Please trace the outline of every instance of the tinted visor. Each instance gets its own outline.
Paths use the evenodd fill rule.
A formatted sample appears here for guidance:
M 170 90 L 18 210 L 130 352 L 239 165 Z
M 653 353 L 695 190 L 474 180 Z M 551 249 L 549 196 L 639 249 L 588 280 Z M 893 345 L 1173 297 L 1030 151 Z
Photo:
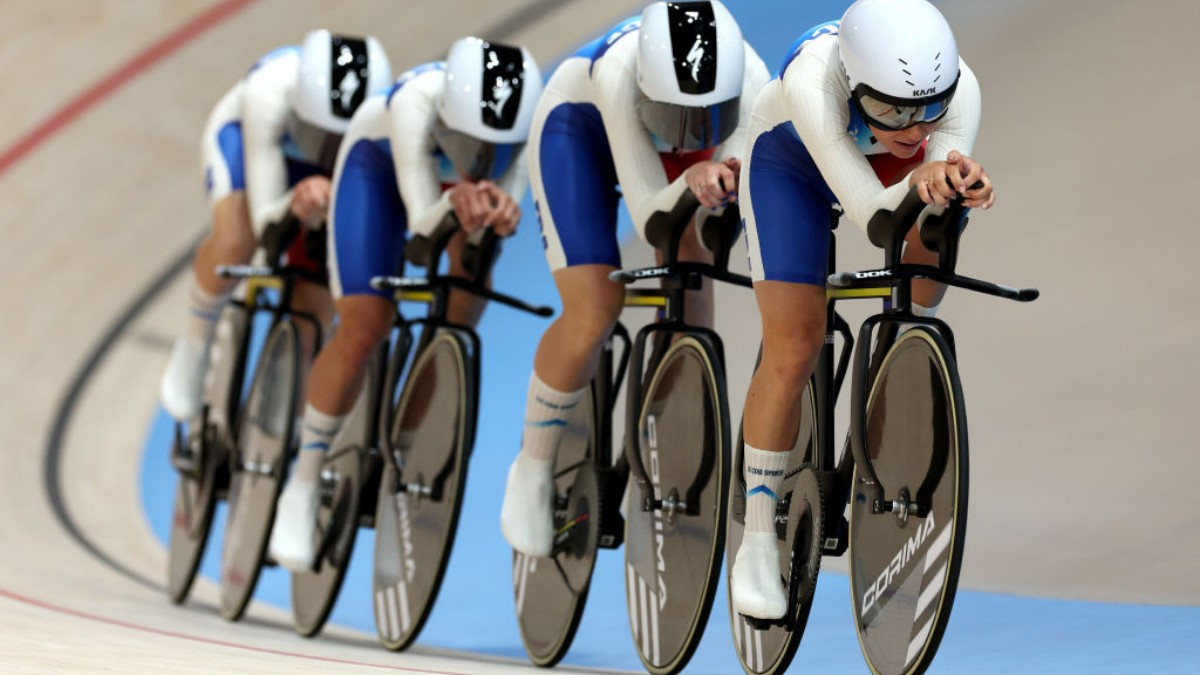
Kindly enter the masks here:
M 862 84 L 855 88 L 853 98 L 859 111 L 871 125 L 885 130 L 898 131 L 920 124 L 934 123 L 946 115 L 953 98 L 957 85 L 957 80 L 949 89 L 935 96 L 918 99 L 899 99 L 882 94 Z
M 637 111 L 642 122 L 659 143 L 681 152 L 691 152 L 716 146 L 730 137 L 738 126 L 740 97 L 736 97 L 712 106 L 692 107 L 644 99 L 637 104 Z
M 490 143 L 447 127 L 439 120 L 434 131 L 434 136 L 438 145 L 450 160 L 458 173 L 468 180 L 495 179 L 504 174 L 514 161 L 524 144 L 498 144 Z
M 293 114 L 288 126 L 288 135 L 296 149 L 305 161 L 319 168 L 326 174 L 332 174 L 336 160 L 339 147 L 343 138 L 343 134 L 326 130 L 306 122 Z

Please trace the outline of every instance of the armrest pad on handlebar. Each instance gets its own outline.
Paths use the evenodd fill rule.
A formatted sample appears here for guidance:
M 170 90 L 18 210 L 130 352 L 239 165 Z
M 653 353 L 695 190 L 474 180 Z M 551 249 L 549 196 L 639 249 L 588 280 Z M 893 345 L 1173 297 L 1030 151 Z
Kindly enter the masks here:
M 643 231 L 648 242 L 657 249 L 663 251 L 668 263 L 676 261 L 680 238 L 700 205 L 698 200 L 690 190 L 685 190 L 680 196 L 676 204 L 666 211 L 660 210 L 651 214 Z
M 436 268 L 441 255 L 460 225 L 456 215 L 451 211 L 442 220 L 430 235 L 413 235 L 405 244 L 405 258 L 413 265 L 428 268 Z

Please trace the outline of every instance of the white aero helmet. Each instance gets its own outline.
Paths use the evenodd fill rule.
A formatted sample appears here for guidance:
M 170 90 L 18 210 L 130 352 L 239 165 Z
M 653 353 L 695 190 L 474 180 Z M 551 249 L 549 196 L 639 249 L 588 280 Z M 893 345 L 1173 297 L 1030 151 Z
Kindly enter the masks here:
M 838 39 L 842 62 L 859 112 L 874 126 L 887 130 L 899 130 L 921 123 L 935 122 L 947 112 L 959 79 L 959 59 L 955 38 L 943 15 L 927 0 L 859 0 L 848 8 L 841 21 Z
M 332 171 L 338 147 L 353 114 L 369 95 L 380 92 L 390 85 L 392 80 L 389 61 L 380 43 L 373 37 L 362 38 L 333 34 L 323 29 L 310 32 L 303 42 L 297 79 L 290 101 L 293 117 L 287 131 L 296 147 L 309 162 Z
M 439 121 L 435 128 L 435 139 L 460 174 L 470 180 L 497 177 L 505 172 L 529 136 L 534 109 L 542 91 L 542 77 L 536 61 L 525 47 L 502 44 L 473 37 L 466 37 L 453 42 L 446 60 L 446 80 L 445 91 L 438 104 Z
M 715 146 L 728 138 L 738 126 L 739 104 L 744 78 L 745 49 L 742 32 L 728 9 L 718 0 L 697 2 L 655 2 L 644 10 L 640 27 L 637 60 L 638 85 L 645 98 L 637 106 L 639 116 L 658 144 L 679 151 L 693 151 Z

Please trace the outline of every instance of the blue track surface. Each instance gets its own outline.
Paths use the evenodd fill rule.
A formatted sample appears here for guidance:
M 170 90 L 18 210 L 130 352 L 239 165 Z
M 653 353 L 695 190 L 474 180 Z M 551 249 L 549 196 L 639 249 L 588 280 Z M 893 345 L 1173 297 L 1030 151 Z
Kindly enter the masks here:
M 1200 609 L 1074 602 L 959 591 L 951 621 L 932 671 L 947 673 L 1197 672 L 1200 661 Z M 498 530 L 498 515 L 507 467 L 518 449 L 524 400 L 535 344 L 546 322 L 493 306 L 479 328 L 484 344 L 481 417 L 456 546 L 439 599 L 420 640 L 427 645 L 524 658 L 513 611 L 510 553 Z M 640 670 L 626 618 L 622 552 L 603 552 L 598 561 L 590 600 L 568 663 Z M 852 622 L 847 577 L 823 573 L 806 635 L 793 669 L 798 672 L 860 672 L 864 670 Z M 839 16 L 848 2 L 727 0 L 749 39 L 773 71 L 796 35 L 816 23 Z M 545 262 L 530 199 L 522 204 L 526 217 L 519 234 L 508 242 L 496 270 L 495 287 L 537 303 L 558 304 Z M 141 480 L 144 507 L 153 532 L 166 542 L 175 477 L 166 459 L 172 428 L 161 409 L 148 433 Z M 332 621 L 374 633 L 371 597 L 372 531 L 361 532 L 353 563 Z M 722 583 L 707 632 L 688 673 L 740 673 L 730 632 L 725 591 Z M 278 569 L 263 573 L 256 598 L 287 609 L 290 602 L 289 576 Z M 224 514 L 222 504 L 201 572 L 215 581 Z M 622 232 L 630 233 L 627 217 L 622 212 Z M 1036 555 L 1036 551 L 1020 551 L 1013 556 Z

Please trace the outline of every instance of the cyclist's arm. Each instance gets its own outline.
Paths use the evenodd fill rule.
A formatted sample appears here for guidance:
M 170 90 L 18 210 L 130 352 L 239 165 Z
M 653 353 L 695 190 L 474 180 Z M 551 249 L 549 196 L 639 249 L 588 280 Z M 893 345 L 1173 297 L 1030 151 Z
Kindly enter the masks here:
M 762 88 L 770 80 L 770 74 L 764 62 L 752 47 L 746 42 L 743 86 L 739 104 L 739 114 L 738 125 L 735 131 L 718 149 L 713 158 L 716 162 L 730 158 L 743 158 L 746 148 L 747 131 L 755 102 Z
M 782 83 L 784 91 L 776 102 L 787 107 L 786 111 L 761 111 L 777 118 L 790 120 L 828 185 L 851 220 L 864 229 L 876 211 L 883 208 L 894 209 L 902 200 L 908 189 L 906 179 L 889 188 L 884 187 L 848 131 L 849 119 L 849 92 L 838 63 L 829 63 L 837 58 L 836 51 L 814 49 L 815 45 L 803 51 L 787 69 Z
M 595 103 L 603 121 L 622 193 L 638 235 L 645 240 L 645 223 L 656 210 L 670 211 L 688 187 L 683 175 L 668 185 L 665 172 L 650 134 L 642 124 L 636 110 L 639 95 L 635 72 L 636 40 L 620 40 L 594 64 L 592 79 Z
M 286 97 L 289 67 L 294 70 L 292 59 L 278 59 L 264 64 L 247 75 L 243 89 L 242 114 L 246 191 L 251 217 L 256 232 L 262 232 L 267 224 L 282 219 L 289 211 L 292 195 L 289 189 L 285 157 L 279 140 L 284 134 L 286 121 L 290 113 Z
M 980 127 L 981 109 L 981 94 L 977 78 L 960 58 L 960 78 L 954 97 L 946 114 L 936 130 L 930 135 L 926 155 L 926 161 L 944 161 L 951 151 L 957 151 L 964 156 L 971 156 Z
M 425 73 L 414 78 L 393 94 L 388 106 L 392 155 L 398 188 L 406 210 L 410 234 L 429 236 L 452 210 L 448 195 L 442 191 L 433 135 L 437 115 L 435 106 L 437 93 L 444 84 L 445 72 L 440 70 Z

